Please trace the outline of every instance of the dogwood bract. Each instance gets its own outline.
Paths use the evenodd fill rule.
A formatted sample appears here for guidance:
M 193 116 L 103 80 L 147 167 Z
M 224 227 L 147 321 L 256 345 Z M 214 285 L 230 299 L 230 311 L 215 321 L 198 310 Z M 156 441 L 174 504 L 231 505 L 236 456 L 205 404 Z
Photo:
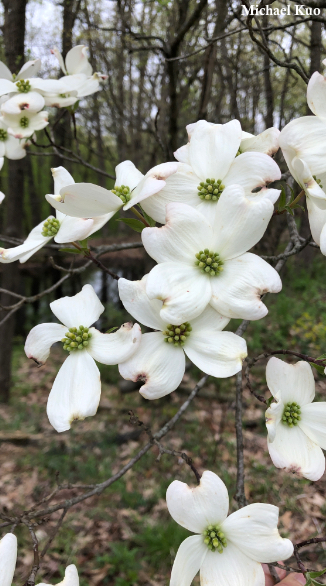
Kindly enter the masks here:
M 164 301 L 160 313 L 165 323 L 178 324 L 194 319 L 210 304 L 217 311 L 226 317 L 256 320 L 265 316 L 268 311 L 260 296 L 267 291 L 276 292 L 281 291 L 281 280 L 276 270 L 259 257 L 246 251 L 259 241 L 264 233 L 273 212 L 273 206 L 267 197 L 256 200 L 247 198 L 242 187 L 235 185 L 225 189 L 217 203 L 217 212 L 212 224 L 197 210 L 186 204 L 172 203 L 167 205 L 166 225 L 160 228 L 145 228 L 142 232 L 142 240 L 147 253 L 159 263 L 152 269 L 147 278 L 146 291 L 150 299 L 156 298 Z
M 178 161 L 177 172 L 167 179 L 166 185 L 157 196 L 146 199 L 142 205 L 146 213 L 160 223 L 165 223 L 165 212 L 166 204 L 170 202 L 186 203 L 196 208 L 212 222 L 217 211 L 216 205 L 224 189 L 229 186 L 236 184 L 243 187 L 248 198 L 256 198 L 268 197 L 273 204 L 279 196 L 280 190 L 267 188 L 266 184 L 280 179 L 281 175 L 280 169 L 272 158 L 261 152 L 240 152 L 242 133 L 239 121 L 233 120 L 223 125 L 209 123 L 201 119 L 196 123 L 188 126 L 189 143 L 177 150 L 174 154 Z M 276 148 L 274 139 L 266 139 L 268 150 L 272 151 Z M 258 193 L 253 193 L 253 189 L 261 188 Z M 246 138 L 244 144 L 253 140 Z M 259 137 L 253 137 L 258 142 Z
M 228 516 L 229 501 L 227 488 L 220 478 L 211 471 L 204 471 L 198 487 L 192 488 L 180 481 L 174 481 L 168 488 L 166 496 L 167 506 L 172 518 L 181 526 L 197 534 L 184 540 L 179 548 L 173 565 L 170 586 L 189 586 L 199 570 L 201 584 L 207 586 L 265 586 L 265 576 L 261 563 L 268 563 L 289 558 L 293 552 L 293 544 L 287 539 L 281 538 L 277 528 L 279 509 L 273 505 L 257 503 L 246 506 Z
M 267 384 L 276 402 L 271 404 L 270 408 L 266 411 L 266 424 L 268 432 L 268 449 L 274 465 L 279 468 L 284 468 L 292 472 L 296 472 L 310 480 L 316 481 L 323 475 L 325 468 L 325 459 L 322 449 L 326 449 L 326 402 L 320 402 L 312 403 L 315 396 L 315 383 L 311 367 L 307 362 L 299 361 L 294 365 L 288 364 L 277 358 L 272 357 L 267 364 L 266 375 Z
M 0 248 L 0 263 L 9 263 L 18 260 L 22 263 L 26 262 L 31 256 L 39 250 L 53 238 L 58 243 L 67 243 L 85 239 L 98 230 L 110 219 L 111 215 L 99 216 L 93 219 L 75 218 L 65 215 L 57 210 L 56 217 L 50 216 L 33 229 L 23 244 L 9 249 Z M 63 186 L 73 184 L 74 180 L 68 171 L 64 167 L 52 168 L 52 173 L 54 180 L 54 190 L 57 194 Z
M 124 323 L 116 333 L 104 334 L 90 326 L 98 320 L 104 309 L 91 285 L 87 284 L 83 287 L 81 292 L 71 297 L 64 297 L 49 304 L 53 313 L 64 325 L 53 323 L 39 324 L 30 331 L 25 344 L 25 354 L 39 365 L 43 365 L 48 358 L 52 344 L 61 341 L 64 349 L 70 353 L 55 378 L 48 400 L 47 411 L 49 421 L 59 433 L 69 429 L 73 420 L 81 420 L 96 413 L 100 399 L 101 389 L 100 373 L 96 365 L 95 360 L 103 364 L 114 365 L 129 359 L 139 346 L 141 338 L 141 331 L 138 324 Z
M 139 348 L 132 357 L 119 366 L 119 372 L 125 379 L 136 381 L 140 380 L 145 383 L 140 389 L 140 393 L 147 399 L 154 399 L 164 396 L 177 388 L 182 380 L 185 370 L 185 355 L 202 371 L 213 376 L 221 378 L 232 376 L 242 368 L 242 361 L 247 355 L 247 349 L 245 340 L 231 332 L 222 332 L 230 320 L 220 315 L 212 307 L 207 307 L 204 312 L 190 323 L 184 323 L 174 326 L 163 321 L 159 314 L 163 303 L 157 299 L 151 300 L 145 294 L 147 275 L 140 281 L 129 281 L 120 277 L 118 282 L 120 299 L 129 313 L 136 319 L 148 327 L 159 331 L 143 334 Z
M 17 540 L 16 536 L 12 533 L 7 533 L 0 541 L 0 582 L 1 586 L 11 586 L 15 570 L 17 555 Z
M 57 93 L 46 96 L 46 105 L 60 107 L 68 106 L 73 104 L 82 97 L 85 97 L 94 93 L 101 89 L 101 82 L 107 79 L 107 76 L 100 73 L 94 73 L 92 76 L 92 67 L 88 60 L 87 54 L 88 50 L 86 46 L 82 45 L 78 45 L 67 52 L 65 62 L 59 51 L 56 47 L 51 51 L 59 61 L 59 64 L 65 76 L 60 78 L 60 82 L 64 89 Z
M 26 142 L 15 138 L 10 134 L 8 133 L 8 129 L 7 125 L 0 120 L 0 158 L 6 157 L 12 160 L 16 160 L 24 158 L 26 155 Z
M 112 190 L 108 190 L 94 184 L 82 183 L 66 186 L 60 190 L 59 195 L 55 196 L 49 194 L 45 196 L 49 203 L 58 210 L 65 214 L 75 217 L 93 218 L 105 214 L 111 214 L 111 218 L 121 207 L 126 210 L 161 190 L 165 186 L 167 177 L 176 172 L 177 168 L 177 163 L 163 163 L 153 168 L 144 175 L 139 171 L 131 161 L 125 161 L 116 166 L 116 179 L 115 186 Z
M 59 80 L 51 79 L 43 79 L 36 77 L 41 67 L 41 59 L 36 59 L 25 63 L 20 70 L 18 74 L 14 76 L 3 62 L 0 62 L 0 96 L 4 96 L 2 103 L 5 99 L 9 99 L 16 94 L 25 94 L 31 91 L 36 91 L 47 96 L 47 93 L 58 92 L 58 93 L 64 89 Z
M 64 579 L 60 583 L 56 583 L 56 585 L 54 586 L 79 586 L 79 578 L 77 569 L 75 565 L 68 565 L 65 571 L 65 575 Z M 37 585 L 38 586 L 49 586 L 48 583 L 43 583 L 43 582 Z

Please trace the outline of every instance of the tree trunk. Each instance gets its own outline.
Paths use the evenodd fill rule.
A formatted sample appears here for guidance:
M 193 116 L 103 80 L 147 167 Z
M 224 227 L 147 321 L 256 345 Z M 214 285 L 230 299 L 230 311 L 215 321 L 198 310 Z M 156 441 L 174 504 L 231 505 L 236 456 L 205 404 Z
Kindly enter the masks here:
M 273 89 L 271 80 L 270 69 L 270 59 L 266 52 L 264 55 L 264 74 L 265 94 L 266 106 L 265 121 L 265 125 L 267 129 L 273 126 L 274 99 Z M 267 28 L 269 23 L 267 15 L 263 15 L 263 27 Z
M 4 25 L 3 29 L 6 61 L 9 69 L 16 74 L 24 63 L 24 48 L 26 8 L 27 0 L 3 0 L 4 12 Z M 22 237 L 24 187 L 24 172 L 25 160 L 8 160 L 8 172 L 9 178 L 7 192 L 4 231 L 5 235 L 18 238 Z M 10 394 L 12 349 L 16 314 L 13 314 L 0 328 L 0 333 L 2 341 L 0 345 L 0 402 L 8 402 Z M 1 287 L 17 293 L 19 286 L 19 263 L 2 264 Z M 16 299 L 12 296 L 3 294 L 0 300 L 2 306 L 12 305 Z M 7 311 L 0 311 L 0 321 L 7 315 Z

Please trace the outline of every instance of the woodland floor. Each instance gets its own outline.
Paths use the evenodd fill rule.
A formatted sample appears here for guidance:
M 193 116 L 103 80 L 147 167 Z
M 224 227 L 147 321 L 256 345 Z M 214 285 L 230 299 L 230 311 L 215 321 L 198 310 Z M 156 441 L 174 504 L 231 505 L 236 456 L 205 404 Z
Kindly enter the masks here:
M 145 401 L 137 391 L 126 394 L 116 367 L 101 367 L 102 381 L 102 399 L 96 416 L 74 424 L 72 430 L 58 435 L 51 427 L 46 416 L 46 402 L 52 383 L 64 357 L 61 347 L 54 348 L 46 365 L 39 369 L 24 356 L 22 340 L 17 340 L 15 351 L 14 378 L 11 401 L 8 406 L 0 406 L 0 506 L 12 514 L 28 509 L 55 488 L 57 482 L 90 484 L 103 481 L 119 470 L 147 441 L 147 437 L 130 424 L 128 411 L 133 410 L 138 417 L 155 431 L 174 415 L 201 376 L 194 367 L 187 371 L 181 389 L 167 397 L 154 402 Z M 66 565 L 74 563 L 78 566 L 82 586 L 114 585 L 119 586 L 162 586 L 168 584 L 171 567 L 179 544 L 190 534 L 171 519 L 166 508 L 165 493 L 168 486 L 175 478 L 195 485 L 195 478 L 189 467 L 175 456 L 164 455 L 157 461 L 157 448 L 153 447 L 127 474 L 103 493 L 70 509 L 42 564 L 37 581 L 57 583 L 62 576 Z M 245 389 L 244 394 L 244 430 L 246 477 L 245 489 L 248 502 L 268 502 L 280 507 L 280 533 L 296 542 L 320 535 L 325 535 L 326 493 L 326 476 L 314 483 L 282 472 L 274 467 L 267 452 L 263 406 Z M 265 319 L 250 325 L 246 335 L 251 356 L 255 356 L 266 350 L 285 348 L 307 353 L 315 357 L 325 352 L 326 344 L 325 263 L 315 263 L 308 276 L 292 261 L 283 277 L 285 285 L 282 294 L 266 298 L 271 312 Z M 162 441 L 164 447 L 184 451 L 191 456 L 200 473 L 208 468 L 220 475 L 229 488 L 231 509 L 235 511 L 236 450 L 234 426 L 235 377 L 225 380 L 210 379 L 175 427 Z M 31 538 L 27 528 L 19 526 L 16 531 L 19 542 L 19 553 L 14 586 L 21 586 L 27 578 L 33 561 Z M 317 570 L 326 566 L 326 552 L 321 545 L 305 549 L 302 556 L 307 566 Z M 262 360 L 251 373 L 255 390 L 270 397 L 265 380 L 265 364 Z M 51 518 L 43 520 L 36 530 L 41 550 L 60 514 L 56 513 Z M 317 400 L 326 400 L 326 378 L 315 371 Z M 57 501 L 78 494 L 80 490 L 62 490 Z M 121 311 L 120 324 L 127 317 Z M 238 325 L 233 321 L 232 330 Z

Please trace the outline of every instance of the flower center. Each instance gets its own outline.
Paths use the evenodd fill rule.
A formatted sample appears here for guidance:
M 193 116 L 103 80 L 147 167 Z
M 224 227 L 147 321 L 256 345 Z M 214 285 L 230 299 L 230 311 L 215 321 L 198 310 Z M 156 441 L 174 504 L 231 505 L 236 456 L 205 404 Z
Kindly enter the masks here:
M 301 409 L 299 405 L 295 402 L 291 402 L 293 403 L 288 403 L 285 405 L 282 417 L 282 422 L 290 427 L 294 427 L 293 426 L 298 424 L 298 423 L 301 419 Z
M 227 542 L 224 534 L 218 525 L 209 525 L 203 534 L 204 536 L 204 542 L 212 552 L 218 551 L 219 553 L 223 553 L 223 549 L 227 546 Z
M 313 175 L 313 178 L 317 183 L 321 189 L 323 189 L 323 185 L 321 183 L 321 179 L 317 178 L 316 175 Z
M 42 232 L 42 236 L 47 237 L 51 237 L 57 234 L 59 230 L 60 226 L 60 222 L 56 219 L 54 218 L 50 218 L 44 222 Z
M 8 134 L 6 130 L 2 129 L 0 129 L 0 141 L 6 141 L 8 137 Z
M 197 188 L 200 199 L 204 201 L 217 201 L 225 188 L 225 186 L 220 179 L 218 180 L 208 178 L 205 182 L 200 183 Z
M 25 116 L 20 119 L 20 126 L 23 128 L 27 128 L 29 125 L 29 119 Z
M 240 155 L 241 153 L 242 155 L 242 152 L 240 148 L 240 146 L 236 154 L 236 157 Z
M 27 93 L 31 90 L 31 86 L 29 80 L 18 80 L 16 83 L 16 85 L 18 89 L 19 92 L 23 93 Z
M 166 326 L 166 330 L 162 332 L 165 337 L 165 342 L 172 344 L 172 343 L 176 346 L 183 346 L 185 342 L 190 335 L 192 328 L 189 322 L 186 322 L 180 325 L 173 325 L 169 324 Z
M 130 200 L 131 196 L 131 191 L 129 187 L 124 185 L 120 185 L 122 186 L 115 186 L 111 191 L 117 196 L 121 199 L 124 204 L 128 202 Z
M 73 327 L 69 328 L 69 332 L 66 332 L 65 337 L 61 341 L 63 344 L 63 349 L 70 352 L 76 350 L 82 350 L 86 348 L 89 343 L 89 339 L 93 336 L 89 331 L 89 327 L 79 326 L 79 328 Z
M 223 269 L 223 262 L 220 258 L 218 253 L 215 253 L 206 249 L 203 251 L 201 251 L 195 255 L 196 259 L 195 263 L 202 271 L 211 276 L 215 276 L 219 274 Z

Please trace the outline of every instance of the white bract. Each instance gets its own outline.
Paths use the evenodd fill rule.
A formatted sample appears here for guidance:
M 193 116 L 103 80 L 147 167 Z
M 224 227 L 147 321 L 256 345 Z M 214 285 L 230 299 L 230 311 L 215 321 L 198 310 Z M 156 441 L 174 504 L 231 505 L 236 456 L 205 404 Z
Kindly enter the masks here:
M 7 533 L 0 541 L 0 582 L 1 586 L 11 586 L 15 570 L 17 555 L 17 540 L 16 536 L 12 533 Z
M 316 71 L 312 76 L 309 81 L 307 89 L 307 102 L 311 111 L 319 118 L 323 119 L 326 123 L 326 80 L 325 76 Z M 326 58 L 322 63 L 326 66 Z
M 131 358 L 119 366 L 119 372 L 126 380 L 141 381 L 145 383 L 140 389 L 140 393 L 147 399 L 157 399 L 175 390 L 181 382 L 185 371 L 185 355 L 201 370 L 210 375 L 220 378 L 230 377 L 242 369 L 242 361 L 247 355 L 246 341 L 233 333 L 222 331 L 230 320 L 218 314 L 213 308 L 209 307 L 198 317 L 190 323 L 184 323 L 174 326 L 163 321 L 159 314 L 163 303 L 157 299 L 151 300 L 146 296 L 146 285 L 147 275 L 140 281 L 129 281 L 120 277 L 118 282 L 120 299 L 129 313 L 138 321 L 157 331 L 143 334 L 139 348 Z
M 65 61 L 57 48 L 55 48 L 51 51 L 56 57 L 65 76 L 59 80 L 63 88 L 60 92 L 54 93 L 46 97 L 46 106 L 65 107 L 73 104 L 83 97 L 93 94 L 101 89 L 101 82 L 107 79 L 107 76 L 100 73 L 96 73 L 92 74 L 92 68 L 88 60 L 88 50 L 86 46 L 82 45 L 78 45 L 70 50 L 67 54 Z
M 23 139 L 32 136 L 35 131 L 45 128 L 48 124 L 48 113 L 45 111 L 41 111 L 36 113 L 28 110 L 23 110 L 17 114 L 10 114 L 2 111 L 3 104 L 1 108 L 2 116 L 0 117 L 0 121 L 6 125 L 8 133 L 17 139 Z
M 26 262 L 31 256 L 39 250 L 53 238 L 59 244 L 73 242 L 77 240 L 83 240 L 87 238 L 102 227 L 112 215 L 100 216 L 93 219 L 75 218 L 65 215 L 57 210 L 55 219 L 52 215 L 48 217 L 32 230 L 23 244 L 9 249 L 0 248 L 0 263 L 10 263 L 18 260 L 22 263 Z M 64 167 L 52 168 L 52 173 L 54 180 L 54 192 L 58 194 L 62 186 L 74 184 L 74 180 L 68 171 Z
M 56 585 L 54 586 L 79 586 L 79 578 L 77 569 L 75 565 L 68 565 L 65 571 L 65 575 L 64 579 L 60 583 L 56 583 Z M 48 583 L 43 583 L 43 582 L 37 585 L 38 586 L 48 586 Z
M 142 238 L 145 249 L 159 264 L 152 269 L 147 278 L 146 291 L 150 299 L 156 298 L 164 301 L 160 313 L 162 319 L 165 323 L 178 324 L 193 320 L 202 313 L 208 304 L 221 314 L 230 318 L 257 320 L 265 316 L 268 311 L 261 299 L 261 295 L 266 292 L 279 292 L 281 288 L 281 280 L 276 270 L 259 257 L 246 252 L 260 240 L 265 231 L 273 212 L 273 206 L 267 197 L 257 200 L 247 198 L 242 187 L 234 185 L 225 189 L 216 205 L 217 212 L 212 224 L 196 209 L 186 204 L 172 203 L 167 205 L 166 225 L 160 228 L 145 228 L 142 232 Z
M 5 197 L 4 193 L 2 192 L 0 192 L 0 205 L 2 203 Z
M 16 160 L 24 158 L 26 155 L 26 142 L 15 138 L 10 134 L 8 133 L 8 129 L 7 125 L 3 123 L 0 118 L 0 158 L 2 159 L 5 157 L 12 160 Z
M 144 200 L 154 194 L 157 193 L 165 186 L 167 177 L 176 172 L 177 168 L 177 163 L 163 163 L 153 168 L 144 175 L 136 169 L 135 165 L 130 161 L 125 161 L 116 167 L 116 179 L 115 186 L 111 191 L 93 184 L 83 183 L 63 187 L 57 196 L 47 194 L 46 198 L 49 203 L 58 210 L 65 214 L 76 217 L 92 218 L 106 214 L 110 214 L 110 218 L 121 208 L 128 210 L 136 204 Z
M 115 365 L 129 359 L 139 346 L 141 339 L 141 332 L 139 324 L 124 323 L 116 333 L 104 334 L 90 326 L 97 321 L 104 310 L 92 286 L 87 284 L 83 287 L 81 292 L 71 297 L 64 297 L 49 304 L 55 316 L 65 325 L 50 323 L 38 325 L 31 330 L 26 340 L 25 351 L 27 357 L 32 359 L 39 365 L 44 364 L 49 355 L 52 344 L 61 341 L 64 349 L 70 353 L 56 376 L 49 397 L 47 407 L 47 412 L 50 422 L 59 433 L 69 429 L 73 420 L 81 420 L 96 413 L 100 399 L 101 389 L 100 373 L 96 365 L 95 360 L 103 364 Z
M 311 367 L 307 362 L 301 361 L 294 365 L 288 364 L 277 358 L 272 357 L 267 364 L 266 373 L 267 384 L 276 402 L 271 404 L 270 408 L 266 411 L 266 424 L 268 432 L 268 449 L 274 465 L 279 468 L 284 468 L 292 472 L 296 472 L 310 480 L 316 481 L 323 475 L 325 468 L 325 458 L 321 448 L 326 449 L 326 402 L 320 402 L 312 403 L 315 396 L 315 383 Z
M 202 120 L 187 127 L 189 139 L 188 144 L 175 151 L 175 156 L 179 162 L 176 173 L 167 179 L 166 185 L 157 196 L 146 199 L 142 204 L 145 212 L 157 221 L 163 224 L 165 220 L 165 214 L 166 204 L 170 202 L 186 203 L 196 208 L 212 222 L 217 211 L 216 205 L 225 188 L 235 184 L 242 186 L 247 197 L 254 199 L 267 198 L 274 204 L 279 196 L 280 190 L 267 188 L 266 184 L 281 178 L 281 172 L 278 166 L 272 158 L 263 152 L 258 152 L 259 147 L 273 153 L 279 147 L 275 135 L 276 129 L 269 129 L 266 136 L 261 138 L 257 137 L 242 139 L 241 125 L 236 119 L 223 125 L 212 124 Z M 261 188 L 257 193 L 253 193 L 253 189 Z M 255 142 L 258 149 L 250 153 L 254 149 Z
M 184 540 L 179 548 L 173 565 L 170 586 L 189 586 L 199 570 L 201 584 L 207 586 L 265 586 L 265 575 L 260 563 L 268 563 L 289 558 L 293 552 L 293 544 L 287 539 L 281 538 L 277 528 L 279 509 L 273 505 L 257 503 L 246 506 L 227 517 L 229 502 L 227 488 L 220 478 L 211 471 L 204 471 L 199 486 L 192 488 L 180 481 L 174 481 L 168 488 L 166 496 L 168 510 L 175 521 L 183 527 L 197 534 Z

